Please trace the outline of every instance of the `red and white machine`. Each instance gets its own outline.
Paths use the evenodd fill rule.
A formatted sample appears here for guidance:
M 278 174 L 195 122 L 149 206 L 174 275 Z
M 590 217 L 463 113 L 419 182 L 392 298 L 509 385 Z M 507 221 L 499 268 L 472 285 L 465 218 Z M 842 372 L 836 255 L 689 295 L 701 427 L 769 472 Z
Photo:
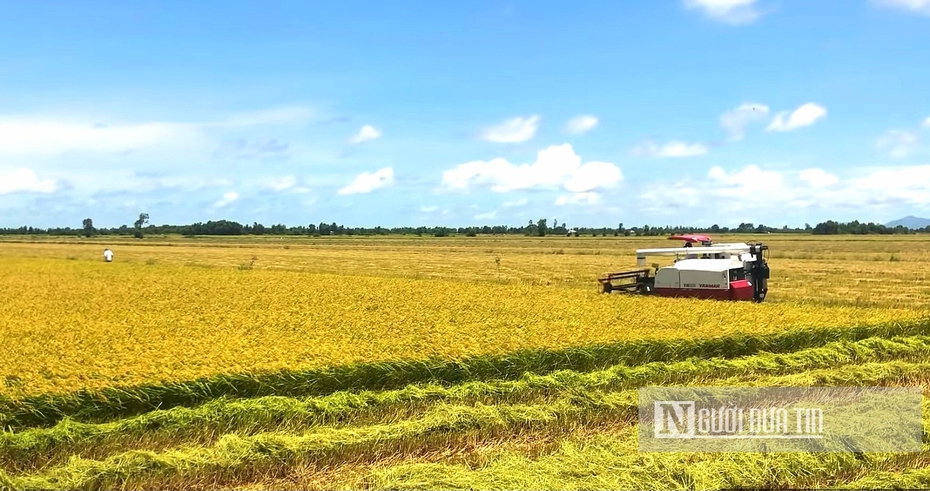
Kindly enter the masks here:
M 599 279 L 604 293 L 619 292 L 647 294 L 670 297 L 685 297 L 730 300 L 764 301 L 767 291 L 767 284 L 770 272 L 763 253 L 769 248 L 761 243 L 752 244 L 742 243 L 714 244 L 709 237 L 702 235 L 671 236 L 670 240 L 685 240 L 685 247 L 670 248 L 640 249 L 636 251 L 638 266 L 645 266 L 647 256 L 675 256 L 674 264 L 661 268 L 655 263 L 654 270 L 640 269 L 607 274 Z

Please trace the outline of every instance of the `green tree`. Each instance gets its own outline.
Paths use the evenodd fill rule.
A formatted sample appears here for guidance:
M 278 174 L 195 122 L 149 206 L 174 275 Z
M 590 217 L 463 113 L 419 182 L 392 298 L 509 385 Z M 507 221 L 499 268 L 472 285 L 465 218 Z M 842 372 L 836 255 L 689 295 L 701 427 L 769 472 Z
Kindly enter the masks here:
M 528 220 L 528 224 L 525 228 L 525 234 L 530 236 L 538 234 L 537 233 L 537 226 L 531 221 L 533 220 Z
M 93 223 L 91 218 L 87 218 L 82 221 L 84 233 L 85 237 L 91 237 L 94 232 L 94 228 Z
M 133 235 L 137 238 L 143 238 L 142 226 L 148 223 L 149 217 L 148 213 L 141 213 L 138 219 L 134 223 L 135 230 Z
M 541 237 L 545 236 L 548 230 L 547 223 L 547 219 L 540 219 L 537 223 L 537 235 Z

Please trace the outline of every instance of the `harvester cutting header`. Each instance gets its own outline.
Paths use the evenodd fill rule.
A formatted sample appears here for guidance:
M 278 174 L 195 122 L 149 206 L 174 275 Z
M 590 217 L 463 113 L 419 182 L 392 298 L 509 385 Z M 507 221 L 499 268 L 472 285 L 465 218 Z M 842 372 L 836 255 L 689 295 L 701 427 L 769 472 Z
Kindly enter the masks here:
M 601 291 L 605 293 L 618 292 L 648 294 L 670 297 L 683 297 L 763 302 L 767 292 L 767 283 L 770 273 L 764 253 L 769 247 L 761 243 L 740 243 L 714 244 L 711 238 L 705 235 L 674 235 L 668 239 L 685 241 L 684 247 L 670 248 L 638 249 L 636 253 L 638 266 L 646 266 L 646 258 L 652 256 L 675 256 L 674 265 L 659 268 L 659 264 L 652 264 L 654 270 L 647 268 L 610 273 L 600 278 Z

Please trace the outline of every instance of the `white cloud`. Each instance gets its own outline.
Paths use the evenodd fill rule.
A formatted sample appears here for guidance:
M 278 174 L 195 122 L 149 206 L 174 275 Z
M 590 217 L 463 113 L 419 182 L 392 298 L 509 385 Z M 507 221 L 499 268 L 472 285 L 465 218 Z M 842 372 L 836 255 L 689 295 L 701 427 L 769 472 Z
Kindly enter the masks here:
M 776 115 L 767 129 L 769 131 L 789 131 L 803 127 L 809 126 L 826 116 L 827 110 L 822 106 L 812 103 L 808 103 L 801 106 L 792 112 L 784 111 Z
M 769 107 L 763 104 L 749 103 L 744 103 L 734 109 L 723 114 L 720 119 L 720 124 L 729 133 L 732 140 L 739 140 L 744 137 L 747 127 L 752 123 L 766 119 L 769 113 Z
M 269 182 L 267 188 L 275 192 L 280 192 L 294 187 L 297 183 L 297 179 L 293 176 L 287 176 L 273 179 Z
M 221 208 L 229 205 L 238 200 L 239 194 L 235 192 L 228 192 L 223 195 L 221 199 L 214 203 L 214 208 Z
M 903 167 L 853 170 L 850 177 L 842 178 L 821 169 L 787 170 L 783 171 L 767 170 L 754 165 L 730 171 L 714 166 L 703 179 L 686 179 L 675 182 L 656 182 L 640 195 L 641 211 L 655 215 L 680 216 L 688 209 L 701 210 L 714 210 L 715 220 L 745 220 L 752 209 L 755 216 L 765 215 L 770 218 L 789 216 L 793 209 L 799 218 L 808 215 L 808 209 L 831 210 L 831 213 L 847 213 L 851 210 L 873 210 L 877 207 L 890 206 L 900 210 L 930 207 L 930 165 Z
M 342 195 L 361 194 L 369 193 L 375 190 L 393 185 L 394 181 L 394 173 L 392 167 L 387 167 L 372 173 L 365 172 L 358 175 L 353 182 L 339 190 L 338 194 Z
M 261 126 L 300 123 L 311 117 L 313 113 L 309 109 L 301 107 L 288 107 L 234 115 L 224 119 L 204 122 L 162 121 L 104 123 L 87 117 L 45 116 L 0 116 L 0 154 L 51 156 L 74 152 L 95 153 L 118 153 L 148 148 L 163 149 L 168 146 L 174 148 L 195 143 L 202 143 L 211 130 L 235 127 Z
M 929 117 L 925 119 L 922 124 L 921 127 L 925 129 L 930 129 L 930 117 Z
M 926 15 L 930 15 L 930 0 L 873 0 L 873 2 L 886 7 L 908 10 L 912 12 Z
M 502 204 L 503 208 L 517 207 L 526 205 L 528 202 L 527 198 L 522 198 L 518 200 L 507 201 Z
M 838 177 L 823 170 L 818 168 L 804 169 L 799 174 L 799 178 L 813 187 L 817 188 L 826 187 L 835 184 L 839 181 Z
M 496 211 L 491 211 L 493 212 L 484 213 L 476 215 L 473 218 L 476 220 L 488 220 L 493 219 L 496 217 L 497 213 Z
M 614 183 L 619 182 L 622 178 L 622 174 L 619 168 L 610 163 L 593 161 L 585 164 L 579 167 L 564 184 L 564 188 L 571 192 L 584 192 L 592 190 L 601 186 L 606 183 Z
M 419 208 L 421 212 L 428 213 L 434 212 L 438 210 L 440 208 L 437 206 L 422 206 Z
M 633 155 L 658 158 L 670 158 L 691 157 L 705 154 L 709 151 L 706 146 L 700 143 L 689 143 L 674 141 L 661 146 L 652 141 L 646 141 L 632 150 Z
M 174 123 L 151 123 L 118 125 L 110 126 L 48 120 L 4 118 L 0 120 L 0 154 L 23 155 L 29 154 L 42 155 L 55 155 L 67 152 L 120 152 L 150 146 L 185 136 L 190 129 L 189 125 Z
M 877 139 L 875 144 L 877 148 L 888 151 L 890 156 L 894 158 L 903 158 L 907 156 L 919 147 L 920 143 L 919 137 L 915 133 L 904 130 L 890 130 Z
M 40 179 L 36 173 L 30 169 L 26 168 L 18 168 L 0 174 L 0 195 L 22 192 L 49 193 L 53 193 L 57 188 L 57 182 L 53 179 Z
M 567 123 L 563 129 L 566 133 L 580 135 L 596 127 L 599 121 L 598 118 L 592 115 L 583 115 L 572 118 Z
M 685 7 L 692 10 L 701 10 L 704 14 L 713 19 L 728 24 L 735 25 L 750 24 L 763 15 L 755 8 L 755 0 L 684 0 Z
M 582 192 L 569 195 L 560 196 L 555 200 L 555 204 L 559 206 L 570 205 L 593 205 L 598 203 L 602 200 L 600 194 L 593 192 Z
M 443 172 L 442 185 L 447 189 L 464 190 L 474 187 L 487 187 L 496 192 L 506 192 L 515 190 L 536 188 L 549 189 L 563 188 L 573 192 L 584 192 L 598 188 L 614 186 L 623 179 L 621 171 L 613 164 L 601 162 L 589 162 L 582 165 L 580 157 L 575 154 L 570 144 L 557 145 L 538 152 L 537 159 L 533 164 L 514 165 L 502 158 L 497 158 L 490 161 L 474 161 L 459 165 L 452 169 Z
M 350 139 L 350 143 L 356 144 L 374 140 L 380 138 L 382 134 L 381 130 L 377 129 L 370 125 L 364 125 L 354 137 Z
M 538 124 L 540 120 L 540 116 L 535 115 L 527 117 L 516 117 L 508 120 L 496 126 L 485 129 L 482 133 L 481 138 L 487 141 L 505 143 L 519 143 L 527 141 L 533 138 L 538 128 Z
M 728 173 L 720 167 L 712 167 L 708 173 L 708 177 L 717 194 L 721 196 L 740 198 L 758 198 L 764 196 L 777 197 L 777 192 L 772 191 L 782 188 L 783 178 L 779 173 L 771 171 L 764 171 L 756 165 L 750 165 L 737 172 Z

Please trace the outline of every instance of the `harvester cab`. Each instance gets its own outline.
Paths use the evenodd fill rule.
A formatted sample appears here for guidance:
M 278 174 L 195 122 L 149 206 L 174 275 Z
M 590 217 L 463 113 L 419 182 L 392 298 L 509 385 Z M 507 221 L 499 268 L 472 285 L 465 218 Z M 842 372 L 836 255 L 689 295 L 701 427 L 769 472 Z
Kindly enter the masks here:
M 685 297 L 713 299 L 763 301 L 767 293 L 767 284 L 770 274 L 765 255 L 769 247 L 761 243 L 740 243 L 714 244 L 710 237 L 703 235 L 674 235 L 668 239 L 686 241 L 683 247 L 668 248 L 638 249 L 636 253 L 639 269 L 610 273 L 599 278 L 602 293 L 618 292 L 648 294 L 670 297 Z M 674 264 L 662 267 L 655 263 L 651 264 L 654 270 L 646 268 L 646 258 L 653 256 L 674 256 Z

